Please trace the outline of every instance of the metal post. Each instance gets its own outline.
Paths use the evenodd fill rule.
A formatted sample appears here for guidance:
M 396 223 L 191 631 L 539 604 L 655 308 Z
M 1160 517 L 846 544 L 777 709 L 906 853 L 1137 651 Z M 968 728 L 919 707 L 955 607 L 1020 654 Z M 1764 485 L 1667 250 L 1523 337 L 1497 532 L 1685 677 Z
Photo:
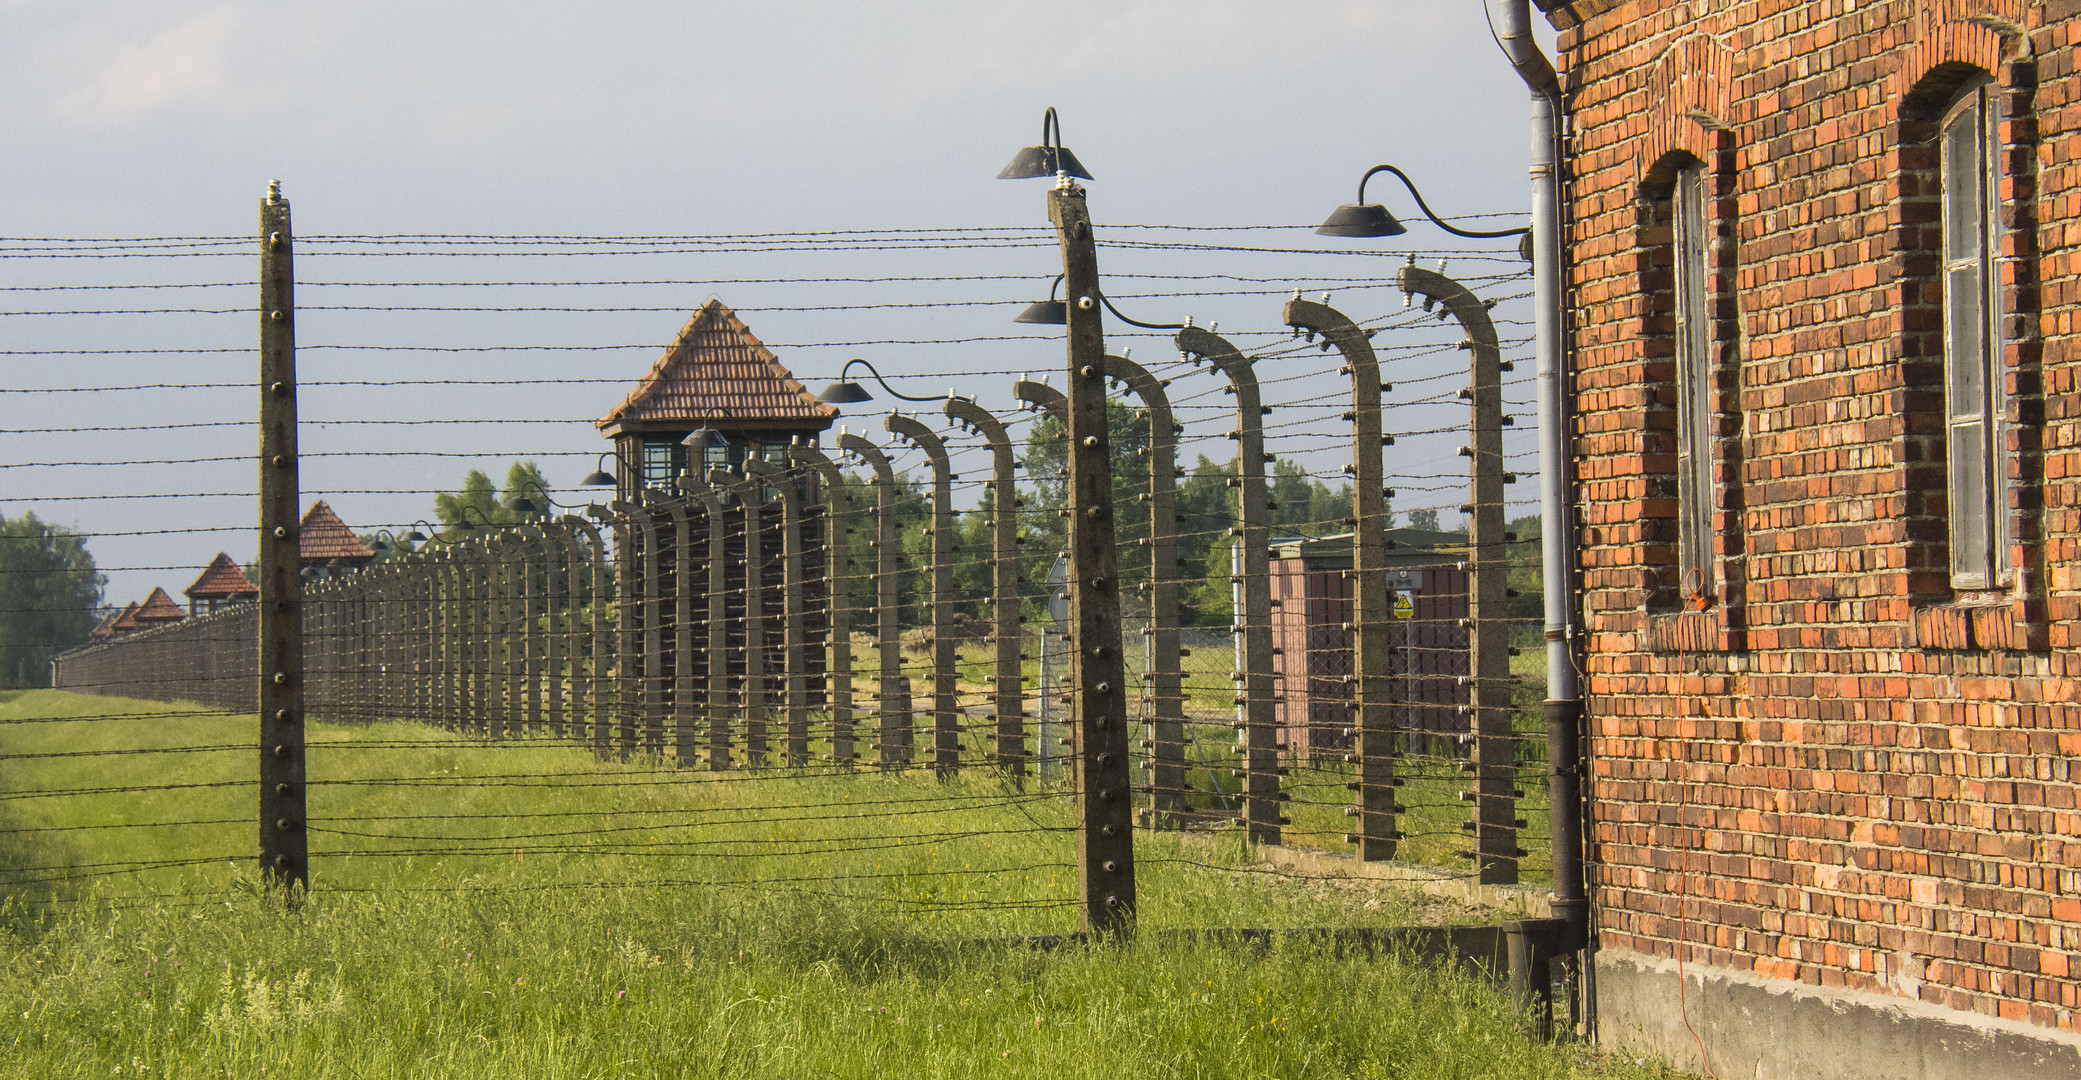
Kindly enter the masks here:
M 959 766 L 959 715 L 957 697 L 957 651 L 951 634 L 954 608 L 953 556 L 953 524 L 950 462 L 942 439 L 919 421 L 901 414 L 892 414 L 885 419 L 885 429 L 919 447 L 928 459 L 932 475 L 930 523 L 927 529 L 930 565 L 930 611 L 933 700 L 934 768 L 942 779 L 953 775 Z
M 808 763 L 807 650 L 805 614 L 803 599 L 804 575 L 800 492 L 795 471 L 761 460 L 752 459 L 745 462 L 746 471 L 760 482 L 757 488 L 778 493 L 782 508 L 782 601 L 783 665 L 781 706 L 784 719 L 784 764 L 798 769 Z
M 893 768 L 910 762 L 912 737 L 908 688 L 902 678 L 897 603 L 899 533 L 895 516 L 895 482 L 890 464 L 879 448 L 864 438 L 844 431 L 840 437 L 840 448 L 865 462 L 873 473 L 877 493 L 876 538 L 870 542 L 877 550 L 876 606 L 879 665 L 878 691 L 880 728 L 878 754 L 881 767 Z
M 1074 765 L 1079 821 L 1079 880 L 1085 929 L 1092 932 L 1123 932 L 1131 928 L 1135 897 L 1132 838 L 1133 820 L 1111 478 L 1112 464 L 1107 422 L 1106 359 L 1098 302 L 1099 282 L 1094 239 L 1083 192 L 1064 174 L 1049 195 L 1050 218 L 1056 227 L 1063 259 L 1067 306 L 1067 393 L 1069 418 L 1070 570 Z
M 798 443 L 791 448 L 797 465 L 813 469 L 823 482 L 825 496 L 824 535 L 829 558 L 826 581 L 828 616 L 827 702 L 830 718 L 831 760 L 849 767 L 855 759 L 850 628 L 850 601 L 851 561 L 846 537 L 852 533 L 850 486 L 835 465 L 817 449 Z
M 1238 488 L 1238 523 L 1231 531 L 1239 551 L 1235 570 L 1240 596 L 1235 617 L 1239 666 L 1232 676 L 1240 691 L 1233 701 L 1238 708 L 1239 748 L 1246 762 L 1242 770 L 1245 820 L 1251 843 L 1278 844 L 1285 819 L 1281 815 L 1270 608 L 1268 500 L 1263 463 L 1270 457 L 1263 451 L 1262 404 L 1252 362 L 1225 340 L 1205 330 L 1189 326 L 1175 336 L 1180 351 L 1212 362 L 1230 381 L 1227 390 L 1237 398 L 1238 428 L 1228 436 L 1237 442 L 1236 477 L 1229 482 Z
M 1023 779 L 1026 757 L 1023 726 L 1024 707 L 1018 585 L 1019 577 L 1016 465 L 1016 454 L 1002 422 L 972 401 L 956 397 L 945 402 L 945 415 L 983 437 L 992 452 L 993 479 L 987 483 L 991 498 L 991 518 L 984 524 L 992 530 L 992 577 L 994 710 L 996 718 L 993 754 L 998 765 L 1016 784 Z
M 1547 727 L 1554 912 L 1568 927 L 1560 950 L 1573 954 L 1587 946 L 1589 923 L 1583 839 L 1585 808 L 1581 783 L 1583 702 L 1577 678 L 1572 569 L 1571 472 L 1567 429 L 1569 381 L 1564 352 L 1564 262 L 1567 252 L 1562 236 L 1562 145 L 1558 135 L 1563 113 L 1559 79 L 1531 33 L 1528 0 L 1494 0 L 1491 11 L 1498 16 L 1498 41 L 1531 92 L 1530 155 L 1534 273 L 1536 392 L 1539 419 L 1543 602 L 1547 684 L 1542 716 Z
M 1345 521 L 1352 528 L 1355 709 L 1353 754 L 1357 761 L 1354 805 L 1349 812 L 1356 818 L 1357 831 L 1347 836 L 1362 862 L 1393 859 L 1399 838 L 1394 763 L 1396 752 L 1392 696 L 1392 602 L 1388 588 L 1385 532 L 1388 526 L 1381 448 L 1386 443 L 1380 400 L 1385 388 L 1368 334 L 1335 308 L 1295 298 L 1285 306 L 1284 321 L 1311 336 L 1319 334 L 1340 350 L 1353 386 L 1353 409 L 1345 415 L 1353 431 L 1353 515 Z
M 1513 730 L 1506 597 L 1505 519 L 1500 350 L 1487 305 L 1456 281 L 1412 265 L 1401 268 L 1396 283 L 1407 294 L 1423 296 L 1426 310 L 1441 302 L 1467 332 L 1471 363 L 1471 445 L 1460 452 L 1472 459 L 1472 503 L 1463 508 L 1469 527 L 1468 593 L 1470 601 L 1470 654 L 1476 848 L 1472 853 L 1481 883 L 1516 883 L 1521 850 L 1517 843 L 1515 734 Z
M 293 235 L 289 205 L 276 182 L 260 205 L 259 522 L 259 674 L 258 857 L 264 880 L 290 894 L 309 885 L 306 821 L 304 714 L 305 675 L 298 542 L 300 491 L 298 458 L 294 318 Z
M 1179 589 L 1176 548 L 1176 438 L 1183 428 L 1176 423 L 1162 382 L 1140 365 L 1124 357 L 1108 357 L 1109 372 L 1143 401 L 1149 425 L 1148 472 L 1149 536 L 1141 542 L 1149 549 L 1150 578 L 1144 587 L 1148 597 L 1146 664 L 1150 761 L 1149 824 L 1153 829 L 1175 827 L 1185 806 L 1184 709 L 1178 605 Z

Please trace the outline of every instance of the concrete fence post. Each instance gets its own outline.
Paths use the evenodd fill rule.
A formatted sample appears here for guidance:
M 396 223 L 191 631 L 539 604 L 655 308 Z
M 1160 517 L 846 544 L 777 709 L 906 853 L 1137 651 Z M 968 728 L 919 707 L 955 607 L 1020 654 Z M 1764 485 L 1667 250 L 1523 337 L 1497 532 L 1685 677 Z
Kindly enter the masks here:
M 1244 820 L 1252 843 L 1279 844 L 1283 824 L 1277 732 L 1270 588 L 1268 498 L 1264 467 L 1268 457 L 1263 448 L 1262 404 L 1253 364 L 1227 341 L 1206 330 L 1188 326 L 1174 337 L 1178 348 L 1186 355 L 1209 361 L 1229 380 L 1225 391 L 1236 397 L 1237 428 L 1228 436 L 1237 442 L 1236 475 L 1230 482 L 1237 488 L 1237 524 L 1231 531 L 1235 539 L 1234 580 L 1238 586 L 1234 627 L 1238 668 L 1231 675 L 1239 691 L 1233 699 L 1238 711 L 1238 748 L 1243 757 Z

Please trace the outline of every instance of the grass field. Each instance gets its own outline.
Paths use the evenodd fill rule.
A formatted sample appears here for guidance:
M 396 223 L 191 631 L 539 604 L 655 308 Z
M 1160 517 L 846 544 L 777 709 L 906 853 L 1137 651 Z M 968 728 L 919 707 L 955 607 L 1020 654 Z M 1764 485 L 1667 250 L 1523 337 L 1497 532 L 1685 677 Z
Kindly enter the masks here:
M 311 726 L 313 892 L 292 911 L 251 884 L 253 720 L 149 703 L 29 691 L 0 695 L 0 916 L 7 939 L 0 974 L 0 1075 L 31 1077 L 1012 1077 L 1636 1077 L 1660 1073 L 1528 1039 L 1507 1003 L 1484 982 L 1389 955 L 1335 957 L 1298 943 L 1262 951 L 1147 935 L 1134 942 L 1035 949 L 1022 936 L 1074 928 L 1071 811 L 1058 792 L 1012 793 L 988 779 L 875 774 L 716 779 L 534 742 L 485 745 L 414 725 Z M 1174 838 L 1137 840 L 1142 927 L 1368 926 L 1492 918 L 1368 884 L 1255 874 L 1239 852 L 1184 855 Z

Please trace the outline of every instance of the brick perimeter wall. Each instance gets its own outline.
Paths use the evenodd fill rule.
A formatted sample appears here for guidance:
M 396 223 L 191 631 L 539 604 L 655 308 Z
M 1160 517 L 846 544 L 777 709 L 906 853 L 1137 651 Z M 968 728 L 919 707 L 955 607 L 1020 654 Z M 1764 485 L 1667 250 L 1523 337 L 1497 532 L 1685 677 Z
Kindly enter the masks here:
M 1636 1 L 1593 15 L 1560 38 L 1572 124 L 1570 318 L 1594 779 L 1593 890 L 1605 945 L 1686 960 L 2080 1030 L 2081 795 L 2081 571 L 2081 95 L 2081 0 Z M 1968 65 L 1993 73 L 2013 115 L 2002 126 L 2007 353 L 2016 422 L 2012 517 L 2021 540 L 2023 589 L 2005 603 L 1965 607 L 1944 593 L 1940 325 L 1934 304 L 1933 145 L 1917 146 L 1910 93 Z M 1717 394 L 1722 583 L 1710 611 L 1676 611 L 1673 369 L 1652 246 L 1667 241 L 1639 200 L 1657 162 L 1687 150 L 1717 174 L 1720 384 Z M 1967 20 L 1987 14 L 2026 26 L 2035 56 L 2015 63 L 2017 40 Z

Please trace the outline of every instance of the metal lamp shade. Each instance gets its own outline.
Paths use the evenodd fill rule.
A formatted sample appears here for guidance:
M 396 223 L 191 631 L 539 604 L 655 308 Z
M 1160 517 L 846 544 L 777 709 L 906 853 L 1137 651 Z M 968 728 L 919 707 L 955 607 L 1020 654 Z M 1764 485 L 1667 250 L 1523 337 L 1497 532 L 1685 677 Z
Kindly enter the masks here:
M 1015 323 L 1054 325 L 1066 325 L 1067 304 L 1063 300 L 1051 300 L 1032 303 L 1014 318 Z
M 1338 207 L 1316 231 L 1318 235 L 1352 237 L 1385 237 L 1405 234 L 1407 229 L 1380 204 L 1345 204 Z
M 614 486 L 616 482 L 613 476 L 601 470 L 596 470 L 579 481 L 580 486 Z
M 865 402 L 873 400 L 872 395 L 857 381 L 844 380 L 830 384 L 817 395 L 817 401 L 828 404 L 845 404 Z
M 1083 179 L 1095 179 L 1068 148 L 1054 146 L 1028 146 L 1019 151 L 1012 160 L 998 175 L 997 179 L 1053 178 L 1059 171 Z

